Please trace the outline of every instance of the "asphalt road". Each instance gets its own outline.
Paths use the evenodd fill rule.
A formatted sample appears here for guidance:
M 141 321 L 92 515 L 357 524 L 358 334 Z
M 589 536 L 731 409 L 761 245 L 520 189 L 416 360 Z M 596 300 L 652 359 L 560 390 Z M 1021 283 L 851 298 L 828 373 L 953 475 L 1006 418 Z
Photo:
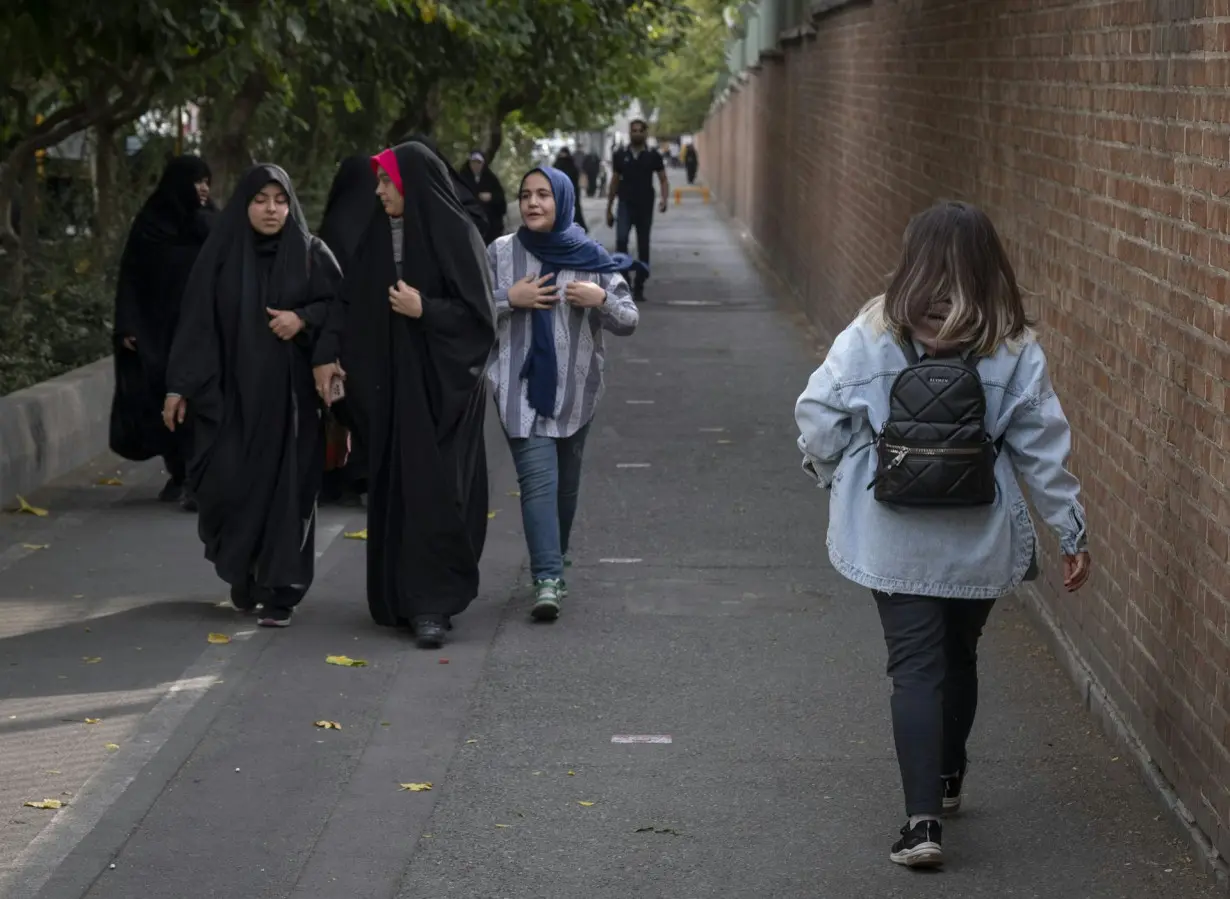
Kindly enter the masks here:
M 515 480 L 497 425 L 489 427 L 493 518 L 481 593 L 441 653 L 424 653 L 370 623 L 363 598 L 362 544 L 341 534 L 363 527 L 363 510 L 322 512 L 317 583 L 289 631 L 264 632 L 220 606 L 226 592 L 202 558 L 191 517 L 155 503 L 161 471 L 104 458 L 30 498 L 50 515 L 0 515 L 0 896 L 6 899 L 444 899 L 705 899 L 709 897 L 1044 897 L 1054 899 L 1215 896 L 1183 840 L 1129 761 L 1095 731 L 1053 658 L 1014 601 L 995 610 L 983 654 L 983 700 L 964 815 L 945 828 L 946 870 L 933 876 L 903 871 L 886 860 L 903 813 L 889 726 L 883 646 L 871 598 L 834 574 L 824 551 L 825 499 L 799 471 L 791 408 L 818 356 L 796 319 L 781 308 L 714 211 L 691 197 L 656 225 L 653 275 L 638 334 L 609 342 L 608 392 L 590 435 L 566 612 L 556 625 L 531 624 Z M 331 653 L 367 660 L 362 669 L 326 665 Z M 66 802 L 59 811 L 23 807 L 43 798 Z M 398 785 L 426 782 L 432 790 L 411 793 Z

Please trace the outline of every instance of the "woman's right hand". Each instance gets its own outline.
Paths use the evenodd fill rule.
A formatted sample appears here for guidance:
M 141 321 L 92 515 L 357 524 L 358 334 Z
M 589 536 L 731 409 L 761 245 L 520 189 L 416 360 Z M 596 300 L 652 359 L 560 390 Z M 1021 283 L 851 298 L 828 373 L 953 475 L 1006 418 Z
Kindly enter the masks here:
M 186 413 L 186 401 L 183 397 L 167 395 L 164 402 L 163 417 L 164 424 L 170 431 L 174 432 L 179 424 L 183 423 Z
M 334 362 L 316 366 L 313 370 L 317 393 L 326 406 L 331 406 L 332 399 L 331 392 L 333 377 L 339 377 L 345 379 L 346 375 L 339 362 Z
M 1087 581 L 1091 572 L 1091 559 L 1088 552 L 1083 551 L 1077 554 L 1064 556 L 1064 586 L 1070 592 L 1074 592 L 1080 589 Z
M 122 344 L 125 349 L 131 351 L 136 351 L 136 336 L 126 336 L 122 338 Z
M 510 307 L 518 309 L 535 309 L 542 310 L 549 309 L 559 302 L 559 288 L 553 284 L 547 285 L 548 280 L 554 280 L 554 274 L 548 274 L 536 279 L 532 274 L 510 286 L 508 293 Z

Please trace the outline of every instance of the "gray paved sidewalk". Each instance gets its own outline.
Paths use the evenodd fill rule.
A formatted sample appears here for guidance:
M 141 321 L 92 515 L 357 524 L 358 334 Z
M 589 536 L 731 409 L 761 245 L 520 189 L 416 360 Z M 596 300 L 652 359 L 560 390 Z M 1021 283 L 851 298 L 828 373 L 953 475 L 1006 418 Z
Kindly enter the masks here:
M 1047 650 L 1013 601 L 995 611 L 983 655 L 984 705 L 974 739 L 967 813 L 946 828 L 947 870 L 931 877 L 896 869 L 886 859 L 901 813 L 878 625 L 869 596 L 835 576 L 824 551 L 824 496 L 807 485 L 794 450 L 793 401 L 817 361 L 804 334 L 774 300 L 716 214 L 692 196 L 657 222 L 650 298 L 635 337 L 609 342 L 608 393 L 590 438 L 566 615 L 552 627 L 529 623 L 515 482 L 497 429 L 491 430 L 493 532 L 484 564 L 484 593 L 437 657 L 369 624 L 362 597 L 361 545 L 337 535 L 362 525 L 362 513 L 328 512 L 320 543 L 322 574 L 290 631 L 258 634 L 216 606 L 224 593 L 200 557 L 190 519 L 151 503 L 160 479 L 155 466 L 126 467 L 121 488 L 92 486 L 116 466 L 104 461 L 35 499 L 52 507 L 51 519 L 0 517 L 0 865 L 4 899 L 204 899 L 210 897 L 553 899 L 760 897 L 1198 897 L 1215 894 L 1190 861 L 1190 852 L 1132 768 L 1094 729 Z M 21 801 L 62 796 L 71 804 L 58 813 L 22 809 Z M 670 735 L 671 743 L 613 744 L 614 735 Z M 367 659 L 366 669 L 326 666 L 331 652 Z M 432 781 L 432 792 L 400 792 L 398 783 Z M 210 631 L 234 636 L 227 646 L 206 644 Z M 313 728 L 319 719 L 341 721 L 341 732 Z

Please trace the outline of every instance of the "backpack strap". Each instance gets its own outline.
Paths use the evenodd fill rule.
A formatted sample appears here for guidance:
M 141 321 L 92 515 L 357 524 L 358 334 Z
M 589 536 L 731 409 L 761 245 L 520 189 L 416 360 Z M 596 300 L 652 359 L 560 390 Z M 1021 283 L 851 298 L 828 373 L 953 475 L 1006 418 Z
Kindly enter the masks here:
M 912 337 L 907 336 L 905 340 L 901 346 L 906 358 L 908 365 L 912 366 L 920 364 L 920 358 L 913 341 Z

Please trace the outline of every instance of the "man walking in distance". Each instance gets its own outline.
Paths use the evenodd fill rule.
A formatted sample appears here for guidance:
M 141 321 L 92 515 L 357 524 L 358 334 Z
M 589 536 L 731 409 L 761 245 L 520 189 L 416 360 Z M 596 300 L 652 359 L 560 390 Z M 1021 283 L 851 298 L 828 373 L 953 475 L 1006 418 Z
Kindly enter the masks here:
M 662 156 L 657 151 L 646 146 L 647 126 L 643 120 L 635 120 L 630 125 L 630 146 L 615 153 L 613 160 L 613 171 L 608 198 L 607 219 L 608 227 L 616 227 L 616 253 L 627 253 L 631 229 L 635 228 L 637 233 L 637 258 L 645 267 L 636 273 L 634 287 L 634 299 L 637 303 L 644 301 L 644 285 L 647 278 L 650 258 L 650 240 L 654 211 L 654 194 L 653 177 L 657 175 L 661 194 L 658 204 L 658 211 L 666 213 L 669 184 Z M 618 217 L 613 208 L 618 197 Z

